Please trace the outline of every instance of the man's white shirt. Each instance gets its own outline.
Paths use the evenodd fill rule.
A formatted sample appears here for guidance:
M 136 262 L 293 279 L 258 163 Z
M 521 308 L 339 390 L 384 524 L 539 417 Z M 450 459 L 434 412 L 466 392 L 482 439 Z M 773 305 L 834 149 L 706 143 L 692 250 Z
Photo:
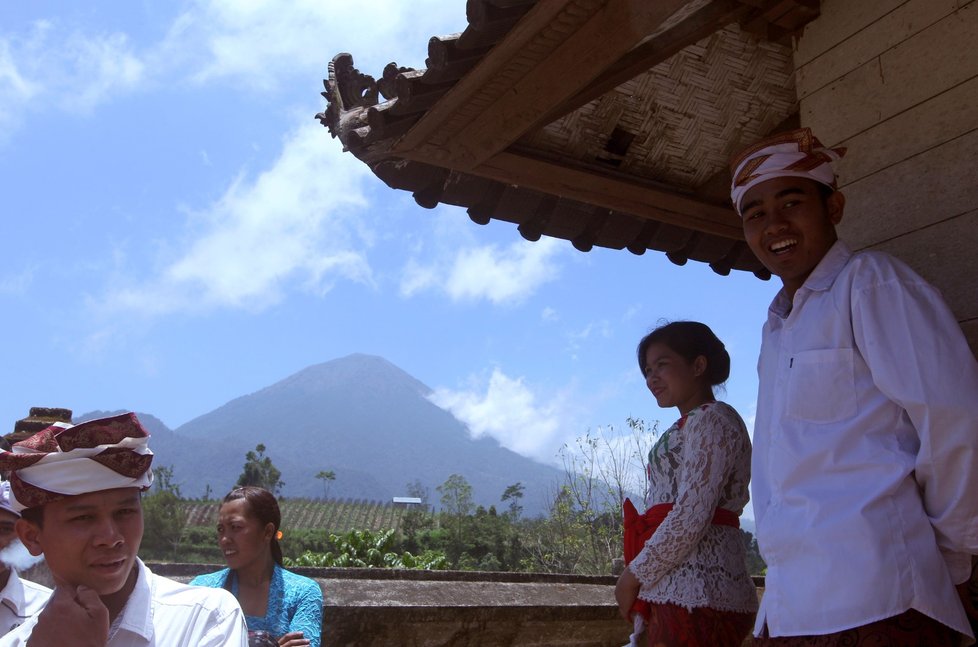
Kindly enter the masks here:
M 189 586 L 154 574 L 137 558 L 138 577 L 134 588 L 123 610 L 117 630 L 106 643 L 107 647 L 190 647 L 248 647 L 247 629 L 243 613 L 234 597 L 226 590 Z M 36 615 L 15 630 L 0 639 L 0 647 L 26 646 L 37 619 Z
M 898 615 L 912 607 L 966 635 L 972 632 L 953 585 L 968 578 L 971 554 L 978 552 L 978 366 L 955 319 L 938 292 L 903 264 L 887 255 L 871 252 L 852 254 L 841 240 L 834 245 L 789 303 L 784 290 L 773 300 L 764 332 L 759 365 L 759 396 L 753 441 L 752 489 L 759 545 L 769 570 L 755 633 L 766 623 L 772 637 L 831 633 Z
M 6 586 L 0 592 L 0 636 L 8 633 L 39 612 L 43 608 L 51 593 L 51 589 L 28 580 L 21 579 L 15 570 L 11 568 Z

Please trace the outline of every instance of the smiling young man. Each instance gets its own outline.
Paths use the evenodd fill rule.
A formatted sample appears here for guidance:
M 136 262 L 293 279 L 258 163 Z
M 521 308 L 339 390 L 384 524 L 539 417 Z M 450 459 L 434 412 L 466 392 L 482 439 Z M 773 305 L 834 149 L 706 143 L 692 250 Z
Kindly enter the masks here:
M 0 480 L 0 635 L 6 634 L 40 611 L 51 594 L 51 590 L 33 582 L 20 578 L 15 567 L 8 563 L 12 547 L 21 543 L 14 528 L 20 514 L 12 507 L 9 482 Z
M 759 393 L 753 441 L 752 486 L 759 546 L 767 565 L 766 588 L 755 626 L 757 645 L 919 645 L 956 647 L 970 630 L 961 592 L 970 572 L 970 555 L 978 552 L 978 365 L 954 317 L 936 289 L 895 258 L 876 251 L 853 252 L 835 234 L 846 207 L 831 166 L 846 150 L 824 148 L 807 128 L 764 139 L 733 160 L 732 202 L 743 219 L 745 238 L 755 255 L 784 285 L 769 308 L 758 365 Z
M 153 574 L 136 556 L 144 532 L 140 495 L 152 483 L 152 454 L 147 445 L 148 435 L 133 413 L 72 425 L 57 424 L 13 446 L 12 452 L 0 452 L 0 470 L 11 470 L 12 506 L 22 514 L 16 525 L 17 535 L 33 555 L 44 555 L 57 586 L 43 611 L 0 639 L 0 645 L 103 647 L 154 646 L 247 646 L 247 633 L 242 612 L 233 597 L 227 592 L 183 585 Z

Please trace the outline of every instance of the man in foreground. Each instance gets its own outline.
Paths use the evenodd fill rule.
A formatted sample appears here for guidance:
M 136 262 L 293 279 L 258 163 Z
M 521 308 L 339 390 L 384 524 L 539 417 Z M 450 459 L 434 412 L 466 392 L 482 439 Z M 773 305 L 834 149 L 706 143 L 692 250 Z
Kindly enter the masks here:
M 72 425 L 56 424 L 17 444 L 8 452 L 0 452 L 0 470 L 10 470 L 13 507 L 22 515 L 15 525 L 18 536 L 33 555 L 44 555 L 57 585 L 43 611 L 0 639 L 0 645 L 102 647 L 155 646 L 247 646 L 247 632 L 243 615 L 235 599 L 227 591 L 186 586 L 153 574 L 136 556 L 142 538 L 143 524 L 140 494 L 152 483 L 152 454 L 147 445 L 148 435 L 133 413 Z
M 917 645 L 957 647 L 961 634 L 971 636 L 962 585 L 969 577 L 971 555 L 978 552 L 978 365 L 941 294 L 901 262 L 876 251 L 852 252 L 835 234 L 846 204 L 830 164 L 846 151 L 824 148 L 807 128 L 774 136 L 747 149 L 734 160 L 731 196 L 751 250 L 784 285 L 768 309 L 759 362 L 759 394 L 753 442 L 752 485 L 759 546 L 767 565 L 766 588 L 755 626 L 758 645 Z

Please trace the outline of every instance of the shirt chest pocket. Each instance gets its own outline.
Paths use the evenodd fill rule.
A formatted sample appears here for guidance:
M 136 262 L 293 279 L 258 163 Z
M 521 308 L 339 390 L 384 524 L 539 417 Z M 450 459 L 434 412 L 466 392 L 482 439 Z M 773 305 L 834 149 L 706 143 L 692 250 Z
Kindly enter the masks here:
M 845 420 L 857 414 L 853 349 L 823 349 L 800 352 L 792 357 L 788 372 L 786 414 L 789 418 L 823 424 Z

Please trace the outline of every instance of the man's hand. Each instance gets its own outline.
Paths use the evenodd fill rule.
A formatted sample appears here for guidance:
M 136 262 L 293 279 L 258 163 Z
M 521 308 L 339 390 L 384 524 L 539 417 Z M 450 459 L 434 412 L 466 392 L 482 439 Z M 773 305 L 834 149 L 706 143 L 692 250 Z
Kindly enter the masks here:
M 289 632 L 280 637 L 278 640 L 279 647 L 306 647 L 311 644 L 309 640 L 305 639 L 303 632 Z
M 84 586 L 75 587 L 55 578 L 56 586 L 47 604 L 41 613 L 27 643 L 29 647 L 61 647 L 69 645 L 80 647 L 105 647 L 108 638 L 109 624 L 109 613 L 96 591 Z
M 626 567 L 620 576 L 616 584 L 615 591 L 615 598 L 618 603 L 621 616 L 627 621 L 632 622 L 632 613 L 631 608 L 638 596 L 641 584 L 634 574 Z

